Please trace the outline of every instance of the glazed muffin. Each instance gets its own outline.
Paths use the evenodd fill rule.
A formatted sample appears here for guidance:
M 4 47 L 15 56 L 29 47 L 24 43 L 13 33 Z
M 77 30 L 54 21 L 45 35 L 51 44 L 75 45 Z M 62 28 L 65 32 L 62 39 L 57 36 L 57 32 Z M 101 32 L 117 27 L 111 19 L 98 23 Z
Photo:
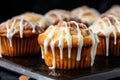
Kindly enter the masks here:
M 78 23 L 74 21 L 67 22 L 63 21 L 61 23 L 60 21 L 57 25 L 53 25 L 49 26 L 45 32 L 39 35 L 38 40 L 39 43 L 41 47 L 42 53 L 42 57 L 45 61 L 46 65 L 51 69 L 69 69 L 75 69 L 82 68 L 80 69 L 91 67 L 89 66 L 93 66 L 95 56 L 96 52 L 97 43 L 96 39 L 89 29 L 82 23 Z
M 1 42 L 0 50 L 1 52 L 0 53 L 2 53 L 2 55 L 14 57 L 16 56 L 20 56 L 33 55 L 39 52 L 40 48 L 38 43 L 37 40 L 38 34 L 43 32 L 40 26 L 37 25 L 37 24 L 30 21 L 28 21 L 24 19 L 21 17 L 22 18 L 17 19 L 19 18 L 13 18 L 4 22 L 1 24 L 0 25 L 0 44 Z
M 96 20 L 97 20 L 100 14 L 98 11 L 92 8 L 90 8 L 86 6 L 81 6 L 83 7 L 79 7 L 72 10 L 71 13 L 73 16 L 80 18 L 83 23 L 90 25 Z
M 93 33 L 99 37 L 99 43 L 97 49 L 97 55 L 103 55 L 110 56 L 108 55 L 113 56 L 120 56 L 120 44 L 119 46 L 120 42 L 120 27 L 119 29 L 120 25 L 120 18 L 118 16 L 110 14 L 103 14 L 94 24 L 90 26 L 90 28 L 93 32 Z
M 45 22 L 47 25 L 48 26 L 57 24 L 59 21 L 73 21 L 73 20 L 78 22 L 82 22 L 81 21 L 79 18 L 75 18 L 71 15 L 70 11 L 61 9 L 53 9 L 55 10 L 51 10 L 45 14 L 45 16 L 46 22 Z

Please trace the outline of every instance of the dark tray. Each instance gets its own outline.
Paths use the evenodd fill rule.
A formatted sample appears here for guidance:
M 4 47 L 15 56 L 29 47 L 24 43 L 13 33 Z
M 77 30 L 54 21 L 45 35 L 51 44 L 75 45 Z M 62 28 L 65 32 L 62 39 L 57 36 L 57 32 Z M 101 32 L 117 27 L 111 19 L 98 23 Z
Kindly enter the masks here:
M 95 62 L 93 67 L 92 68 L 81 70 L 83 69 L 71 70 L 49 70 L 47 66 L 45 65 L 43 60 L 42 60 L 40 56 L 33 56 L 31 57 L 14 58 L 6 57 L 2 57 L 0 60 L 0 66 L 11 71 L 16 72 L 18 73 L 27 75 L 33 78 L 38 80 L 38 79 L 42 80 L 46 79 L 45 80 L 55 79 L 60 80 L 76 80 L 80 79 L 83 80 L 87 79 L 86 80 L 90 79 L 93 80 L 95 79 L 100 80 L 104 80 L 113 78 L 118 77 L 120 76 L 120 58 L 118 57 L 111 57 L 113 58 L 109 57 L 108 58 L 101 56 L 96 56 Z

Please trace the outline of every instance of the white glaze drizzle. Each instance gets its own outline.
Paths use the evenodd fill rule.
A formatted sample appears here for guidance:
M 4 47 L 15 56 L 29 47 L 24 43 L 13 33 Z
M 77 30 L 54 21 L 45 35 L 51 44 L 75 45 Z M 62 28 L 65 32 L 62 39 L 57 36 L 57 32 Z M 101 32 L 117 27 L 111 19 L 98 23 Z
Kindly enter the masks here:
M 52 30 L 50 34 L 48 34 L 48 35 L 44 42 L 44 51 L 46 52 L 44 52 L 46 55 L 47 51 L 48 44 L 50 40 L 53 36 L 56 29 L 57 28 L 53 28 L 51 27 L 55 27 L 53 25 L 49 26 L 52 28 Z
M 42 57 L 43 60 L 44 58 L 44 51 L 42 45 L 40 45 L 41 49 Z
M 2 51 L 1 40 L 1 36 L 0 38 L 0 59 L 2 56 Z
M 63 31 L 64 31 L 61 27 L 60 29 L 61 33 L 59 39 L 58 37 L 59 42 L 58 47 L 59 45 L 60 53 L 60 59 L 63 59 L 63 50 L 64 46 L 63 41 L 64 37 L 63 39 L 64 36 Z
M 20 29 L 20 38 L 23 38 L 23 18 L 21 16 L 20 25 L 19 23 Z
M 92 43 L 91 56 L 91 66 L 93 66 L 96 54 L 97 44 L 98 46 L 99 40 L 97 34 L 93 34 L 90 30 L 89 33 L 90 31 L 90 35 L 92 39 Z
M 70 59 L 71 58 L 71 54 L 72 42 L 72 38 L 70 33 L 70 29 L 65 27 L 67 27 L 67 25 L 64 21 L 65 26 L 64 31 L 66 32 L 65 39 L 67 40 L 68 48 L 68 58 Z
M 76 27 L 77 31 L 78 35 L 77 33 L 78 37 L 78 47 L 77 56 L 76 60 L 79 61 L 80 61 L 81 57 L 81 52 L 83 44 L 83 37 L 79 28 L 78 22 L 77 24 L 75 21 L 71 21 L 76 25 L 77 29 Z
M 55 58 L 55 48 L 54 50 L 55 46 L 55 42 L 58 40 L 53 40 L 50 44 L 53 56 L 52 67 L 49 67 L 49 69 L 55 69 L 56 65 Z
M 99 34 L 97 33 L 101 32 L 105 35 L 106 43 L 106 56 L 109 56 L 109 50 L 108 52 L 109 48 L 109 38 L 111 33 L 113 33 L 114 37 L 114 44 L 116 45 L 117 36 L 115 35 L 117 35 L 116 32 L 118 31 L 119 33 L 120 29 L 120 27 L 119 29 L 120 24 L 117 17 L 114 15 L 108 14 L 107 17 L 101 18 L 103 19 L 99 18 L 97 22 L 96 20 L 96 23 L 95 23 L 89 28 L 93 30 L 92 31 L 96 34 Z M 115 20 L 116 24 L 117 22 L 118 27 L 115 26 L 111 23 L 109 18 L 113 18 L 111 19 Z M 103 25 L 103 28 L 101 28 L 100 23 L 104 24 Z M 116 27 L 116 28 L 115 29 L 115 27 Z
M 18 25 L 19 25 L 20 29 L 20 30 L 17 29 L 14 27 L 17 21 L 17 18 L 13 18 L 13 21 L 11 27 L 9 27 L 10 20 L 9 19 L 6 23 L 7 35 L 6 35 L 9 41 L 10 45 L 11 48 L 12 46 L 12 38 L 19 30 L 20 33 L 20 38 L 23 38 L 23 29 L 28 23 L 32 26 L 33 30 L 32 31 L 34 34 L 35 30 L 36 24 L 35 26 L 32 22 L 28 21 L 29 22 L 24 24 L 23 21 L 23 17 L 21 15 L 20 20 L 20 21 Z
M 71 54 L 72 42 L 72 37 L 70 33 L 70 27 L 66 24 L 68 23 L 64 22 L 62 23 L 65 24 L 59 27 L 60 31 L 61 34 L 55 39 L 51 40 L 52 37 L 54 36 L 56 28 L 58 27 L 56 26 L 52 26 L 54 25 L 50 26 L 51 30 L 44 41 L 44 52 L 46 56 L 47 52 L 48 44 L 50 44 L 51 49 L 53 58 L 52 65 L 53 66 L 48 68 L 51 69 L 55 69 L 56 67 L 55 51 L 55 44 L 58 40 L 59 44 L 58 45 L 60 52 L 60 59 L 63 59 L 63 53 L 64 45 L 63 41 L 66 40 L 68 45 L 68 58 L 71 58 Z M 77 32 L 78 34 L 77 33 L 78 41 L 78 47 L 76 61 L 80 61 L 81 59 L 81 52 L 83 45 L 83 37 L 81 33 L 81 31 L 78 25 L 79 24 L 74 21 L 71 21 L 71 23 L 74 23 L 76 27 Z M 91 51 L 91 66 L 93 65 L 94 61 L 95 54 L 96 52 L 96 48 L 97 46 L 96 41 L 98 41 L 98 39 L 95 39 L 94 35 L 91 33 L 90 34 L 92 35 L 90 35 L 92 38 L 93 43 Z M 80 24 L 84 26 L 86 25 L 82 24 Z

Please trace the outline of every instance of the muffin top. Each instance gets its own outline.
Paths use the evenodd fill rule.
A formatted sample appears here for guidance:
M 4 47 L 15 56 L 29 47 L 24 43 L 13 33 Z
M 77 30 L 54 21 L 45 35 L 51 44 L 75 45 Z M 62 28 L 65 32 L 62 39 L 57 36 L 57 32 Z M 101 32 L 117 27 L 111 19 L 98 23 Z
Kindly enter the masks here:
M 81 21 L 88 24 L 89 26 L 91 24 L 99 17 L 100 13 L 96 10 L 92 8 L 90 8 L 86 6 L 81 6 L 83 7 L 79 7 L 72 10 L 71 13 L 72 15 L 77 17 L 81 19 Z
M 17 37 L 23 38 L 23 36 L 26 37 L 34 36 L 33 37 L 36 35 L 38 35 L 38 34 L 43 32 L 43 29 L 39 26 L 38 25 L 38 24 L 24 19 L 24 17 L 20 16 L 22 17 L 16 18 L 18 17 L 11 18 L 13 19 L 7 20 L 7 21 L 2 23 L 1 25 L 0 23 L 0 36 L 7 36 L 9 38 L 10 37 L 14 37 L 12 36 Z
M 91 45 L 92 45 L 92 40 L 91 36 L 92 34 L 88 28 L 82 23 L 78 23 L 74 21 L 67 22 L 63 21 L 59 22 L 57 25 L 53 25 L 49 26 L 45 32 L 39 35 L 39 40 L 38 40 L 40 44 L 44 45 L 45 42 L 48 38 L 49 40 L 48 46 L 49 45 L 54 41 L 55 41 L 55 47 L 58 47 L 58 44 L 59 46 L 61 41 L 61 44 L 64 44 L 64 47 L 69 47 L 71 45 L 73 47 L 75 47 L 79 45 L 77 44 L 82 44 L 84 41 L 84 46 Z
M 108 36 L 112 35 L 110 36 L 116 36 L 116 33 L 119 32 L 120 32 L 120 18 L 118 16 L 111 14 L 105 14 L 101 15 L 101 16 L 94 24 L 90 26 L 90 28 L 94 33 L 99 35 L 100 36 L 104 36 L 102 35 Z

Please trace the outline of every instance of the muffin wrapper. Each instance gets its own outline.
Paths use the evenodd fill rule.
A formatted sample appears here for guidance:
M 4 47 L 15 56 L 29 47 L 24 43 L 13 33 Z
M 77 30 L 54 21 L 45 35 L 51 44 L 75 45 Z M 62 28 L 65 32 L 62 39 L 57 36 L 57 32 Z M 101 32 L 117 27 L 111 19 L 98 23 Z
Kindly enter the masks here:
M 28 37 L 21 38 L 17 37 L 13 37 L 12 40 L 12 47 L 10 47 L 10 40 L 9 42 L 8 38 L 4 37 L 1 37 L 1 51 L 2 55 L 14 57 L 15 56 L 22 56 L 33 55 L 38 53 L 40 49 L 40 46 L 38 45 L 37 38 L 33 37 L 32 38 Z
M 63 49 L 63 59 L 60 59 L 60 52 L 59 48 L 55 48 L 55 58 L 56 64 L 55 62 L 56 67 L 54 68 L 59 69 L 67 69 L 65 70 L 74 69 L 80 69 L 87 68 L 91 67 L 91 56 L 90 51 L 91 53 L 91 47 L 89 46 L 85 47 L 83 47 L 82 50 L 81 56 L 81 60 L 79 61 L 76 60 L 77 52 L 77 48 L 72 48 L 71 51 L 71 58 L 68 58 L 68 49 L 66 48 Z M 50 47 L 48 47 L 48 50 L 46 55 L 44 52 L 44 48 L 42 45 L 42 48 L 44 56 L 45 62 L 48 67 L 51 67 L 52 65 L 53 57 L 52 52 Z
M 120 56 L 120 39 L 118 38 L 117 37 L 116 44 L 114 44 L 114 39 L 115 38 L 111 37 L 109 39 L 109 44 L 108 48 L 109 46 L 108 51 L 108 56 Z M 97 48 L 96 54 L 99 55 L 105 55 L 106 57 L 106 41 L 105 37 L 99 37 L 100 41 Z

